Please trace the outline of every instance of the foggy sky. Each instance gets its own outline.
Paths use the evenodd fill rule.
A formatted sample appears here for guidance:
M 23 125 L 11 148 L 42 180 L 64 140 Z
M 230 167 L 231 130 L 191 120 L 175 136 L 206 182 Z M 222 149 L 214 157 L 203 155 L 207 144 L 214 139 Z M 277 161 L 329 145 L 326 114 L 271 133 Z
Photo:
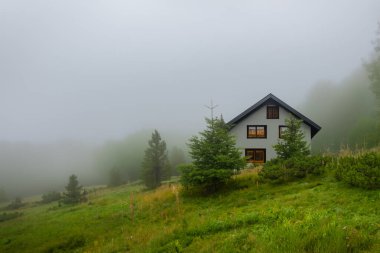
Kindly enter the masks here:
M 229 120 L 271 92 L 293 106 L 301 104 L 313 84 L 320 80 L 338 81 L 362 64 L 363 60 L 369 57 L 373 49 L 372 44 L 380 17 L 380 0 L 300 1 L 220 1 L 139 0 L 134 1 L 56 0 L 0 0 L 0 140 L 13 141 L 53 141 L 61 139 L 72 139 L 102 141 L 111 138 L 118 138 L 142 128 L 174 129 L 178 131 L 197 131 L 204 126 L 204 117 L 209 115 L 209 111 L 204 107 L 211 99 L 220 106 L 215 110 L 217 114 L 223 113 L 224 119 Z

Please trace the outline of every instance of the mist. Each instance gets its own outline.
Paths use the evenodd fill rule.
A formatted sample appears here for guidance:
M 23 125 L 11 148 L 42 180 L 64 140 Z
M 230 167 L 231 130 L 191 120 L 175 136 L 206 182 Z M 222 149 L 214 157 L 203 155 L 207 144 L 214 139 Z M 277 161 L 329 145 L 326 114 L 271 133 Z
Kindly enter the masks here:
M 312 144 L 312 148 L 314 152 L 336 152 L 342 149 L 352 149 L 350 150 L 371 148 L 380 145 L 380 130 L 378 124 L 378 117 L 375 96 L 371 90 L 367 72 L 364 67 L 360 67 L 338 83 L 330 81 L 320 81 L 313 86 L 306 100 L 299 108 L 321 125 L 322 129 L 314 138 Z
M 138 176 L 143 152 L 152 131 L 156 128 L 167 143 L 169 152 L 176 147 L 186 153 L 186 140 L 204 128 L 204 118 L 210 116 L 210 112 L 205 106 L 212 100 L 217 106 L 214 113 L 228 121 L 271 92 L 322 126 L 313 143 L 313 150 L 320 151 L 326 149 L 337 150 L 342 145 L 372 147 L 377 139 L 369 135 L 372 124 L 373 100 L 364 71 L 357 66 L 373 51 L 372 41 L 380 18 L 380 2 L 375 0 L 355 1 L 333 1 L 303 2 L 295 0 L 277 1 L 156 1 L 152 0 L 130 1 L 91 1 L 1 0 L 0 5 L 0 190 L 4 189 L 9 196 L 23 196 L 54 190 L 62 190 L 70 174 L 77 174 L 82 185 L 107 184 L 108 172 L 114 167 L 123 171 L 123 181 L 134 181 Z
M 22 142 L 0 142 L 0 188 L 3 188 L 8 197 L 26 196 L 53 191 L 62 191 L 67 183 L 68 179 L 71 174 L 76 174 L 79 178 L 82 184 L 95 184 L 101 182 L 101 177 L 94 172 L 94 158 L 96 148 L 88 144 L 75 141 L 62 141 L 58 142 L 41 144 Z

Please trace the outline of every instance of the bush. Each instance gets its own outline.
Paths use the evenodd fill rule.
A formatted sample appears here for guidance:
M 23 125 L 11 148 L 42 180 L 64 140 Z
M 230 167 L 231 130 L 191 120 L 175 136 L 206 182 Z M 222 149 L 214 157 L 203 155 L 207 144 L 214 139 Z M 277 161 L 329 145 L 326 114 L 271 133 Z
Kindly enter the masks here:
M 265 164 L 259 174 L 260 180 L 263 181 L 269 181 L 275 183 L 281 183 L 303 178 L 309 175 L 320 175 L 324 174 L 325 166 L 333 160 L 329 157 L 315 156 L 308 156 L 306 157 L 292 157 L 288 159 L 275 158 Z
M 0 222 L 6 221 L 9 220 L 14 219 L 22 215 L 22 213 L 21 212 L 7 213 L 3 212 L 5 213 L 0 214 Z
M 26 204 L 22 203 L 22 201 L 20 197 L 16 197 L 7 207 L 7 209 L 13 210 L 14 209 L 18 209 L 24 206 Z
M 366 189 L 380 189 L 380 153 L 371 152 L 357 156 L 351 156 L 339 158 L 335 165 L 336 169 L 335 174 L 336 179 L 347 183 L 354 186 Z
M 42 195 L 42 201 L 40 202 L 45 203 L 49 203 L 51 202 L 60 200 L 62 198 L 61 193 L 54 191 L 53 191 Z
M 181 184 L 187 187 L 192 187 L 196 188 L 198 187 L 202 188 L 206 192 L 214 192 L 221 185 L 223 185 L 230 179 L 234 172 L 233 170 L 211 169 L 205 170 L 197 168 L 194 164 L 186 164 L 178 166 L 178 168 L 182 175 L 180 180 Z

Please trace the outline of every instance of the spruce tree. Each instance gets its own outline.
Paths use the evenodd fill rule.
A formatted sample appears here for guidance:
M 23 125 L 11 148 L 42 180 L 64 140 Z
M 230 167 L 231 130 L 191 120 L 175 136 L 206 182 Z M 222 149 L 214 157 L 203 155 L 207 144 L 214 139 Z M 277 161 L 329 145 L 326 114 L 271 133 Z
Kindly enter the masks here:
M 240 152 L 235 146 L 235 140 L 233 136 L 229 134 L 229 128 L 221 116 L 220 120 L 219 118 L 210 119 L 206 118 L 207 127 L 204 131 L 199 133 L 200 136 L 193 136 L 188 144 L 190 148 L 190 154 L 193 160 L 193 164 L 189 166 L 183 166 L 181 182 L 186 186 L 194 186 L 203 188 L 206 192 L 215 191 L 230 179 L 233 174 L 241 169 L 245 165 L 245 161 Z
M 286 159 L 294 157 L 302 157 L 306 156 L 310 154 L 310 149 L 305 140 L 304 135 L 301 129 L 302 120 L 299 120 L 293 117 L 285 120 L 286 124 L 286 128 L 282 134 L 282 137 L 277 144 L 273 146 L 279 158 Z
M 152 134 L 152 136 L 148 143 L 149 147 L 145 150 L 145 154 L 143 163 L 142 168 L 143 169 L 142 178 L 146 186 L 151 189 L 160 186 L 162 180 L 170 178 L 170 167 L 168 159 L 166 146 L 166 142 L 161 139 L 160 133 L 156 130 Z
M 79 203 L 81 201 L 82 195 L 82 186 L 80 186 L 76 175 L 75 176 L 74 174 L 69 177 L 69 182 L 66 187 L 65 186 L 66 191 L 64 194 L 63 202 L 69 204 Z

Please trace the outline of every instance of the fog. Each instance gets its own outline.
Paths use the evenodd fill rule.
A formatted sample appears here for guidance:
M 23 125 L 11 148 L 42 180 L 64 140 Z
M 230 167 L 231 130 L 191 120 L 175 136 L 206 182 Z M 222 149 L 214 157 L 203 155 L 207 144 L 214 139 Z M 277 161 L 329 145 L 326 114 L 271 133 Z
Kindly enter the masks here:
M 337 152 L 343 149 L 349 149 L 351 150 L 371 148 L 376 146 L 380 146 L 380 129 L 378 125 L 378 116 L 374 93 L 371 91 L 367 73 L 363 67 L 354 71 L 341 81 L 337 83 L 330 81 L 321 81 L 315 84 L 307 97 L 307 100 L 300 106 L 302 110 L 320 125 L 322 129 L 314 138 L 312 144 L 312 150 L 317 153 L 322 152 Z
M 112 162 L 121 159 L 123 153 L 104 157 L 108 147 L 121 146 L 134 136 L 145 130 L 144 138 L 149 138 L 150 132 L 157 128 L 168 140 L 169 145 L 185 148 L 186 138 L 204 127 L 204 118 L 211 112 L 204 106 L 212 100 L 218 105 L 215 114 L 222 114 L 227 121 L 269 93 L 274 94 L 291 105 L 304 110 L 317 122 L 326 122 L 317 99 L 311 99 L 310 94 L 314 88 L 322 98 L 326 94 L 313 86 L 322 79 L 338 86 L 360 67 L 373 50 L 372 44 L 380 17 L 380 2 L 375 0 L 355 1 L 244 1 L 157 1 L 151 0 L 129 1 L 94 1 L 0 0 L 0 187 L 11 195 L 40 192 L 53 188 L 62 189 L 70 173 L 77 173 L 82 184 L 105 183 L 101 171 L 113 166 L 130 166 L 125 162 Z M 143 144 L 138 144 L 135 153 L 129 152 L 129 157 L 139 157 L 137 151 L 143 149 Z M 309 100 L 315 102 L 311 108 L 307 104 Z

